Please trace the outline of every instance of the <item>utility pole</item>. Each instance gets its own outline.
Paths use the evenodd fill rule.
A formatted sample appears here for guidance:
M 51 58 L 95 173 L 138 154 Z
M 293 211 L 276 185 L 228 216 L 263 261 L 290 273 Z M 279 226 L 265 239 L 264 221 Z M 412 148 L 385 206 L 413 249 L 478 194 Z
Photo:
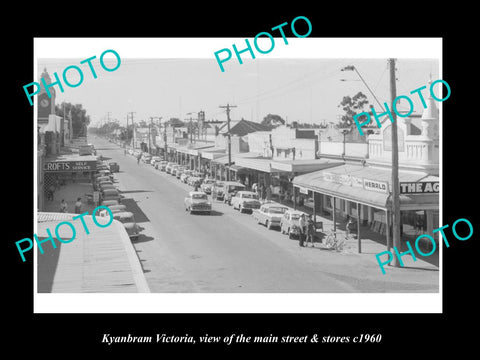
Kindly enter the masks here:
M 231 143 L 230 124 L 230 108 L 232 108 L 236 107 L 235 105 L 231 105 L 227 103 L 227 105 L 225 106 L 218 106 L 221 108 L 225 108 L 226 110 L 227 117 L 228 145 L 228 166 L 227 177 L 227 181 L 230 181 L 230 176 L 231 156 Z
M 392 154 L 392 195 L 391 199 L 392 207 L 392 228 L 393 246 L 401 251 L 400 226 L 400 199 L 399 194 L 400 190 L 399 185 L 398 142 L 397 129 L 397 117 L 395 111 L 391 112 L 392 118 L 391 130 Z M 392 110 L 396 96 L 396 92 L 395 59 L 392 58 L 388 60 L 390 75 L 390 84 L 391 106 Z M 392 263 L 395 268 L 400 266 L 398 257 L 394 255 Z
M 137 112 L 129 112 L 127 115 L 127 120 L 128 118 L 128 114 L 131 115 L 132 124 L 133 134 L 133 149 L 135 149 L 136 139 L 135 125 L 134 120 L 133 114 Z

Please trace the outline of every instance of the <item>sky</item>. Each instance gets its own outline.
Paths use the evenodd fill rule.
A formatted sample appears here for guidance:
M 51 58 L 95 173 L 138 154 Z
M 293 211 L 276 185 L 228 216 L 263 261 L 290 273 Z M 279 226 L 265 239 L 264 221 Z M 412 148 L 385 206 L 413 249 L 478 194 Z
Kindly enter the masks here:
M 239 63 L 234 54 L 231 59 L 223 64 L 226 71 L 221 71 L 213 54 L 218 49 L 231 47 L 232 40 L 240 50 L 243 39 L 221 39 L 214 42 L 196 40 L 201 46 L 176 46 L 175 42 L 157 39 L 156 44 L 166 45 L 157 47 L 146 41 L 133 45 L 130 41 L 116 42 L 116 48 L 103 46 L 92 62 L 98 77 L 94 79 L 87 65 L 79 62 L 94 55 L 89 47 L 85 46 L 84 56 L 78 57 L 68 50 L 63 57 L 61 42 L 66 39 L 53 39 L 45 44 L 41 40 L 36 45 L 36 82 L 45 67 L 51 76 L 56 71 L 61 80 L 63 71 L 68 65 L 77 65 L 83 70 L 84 78 L 81 84 L 74 88 L 64 85 L 64 92 L 57 91 L 57 105 L 63 101 L 82 104 L 91 119 L 91 126 L 110 119 L 117 119 L 121 125 L 126 125 L 127 112 L 134 112 L 135 121 L 161 117 L 163 121 L 175 116 L 181 119 L 195 118 L 200 110 L 205 111 L 206 119 L 226 120 L 225 110 L 218 107 L 227 103 L 237 106 L 231 110 L 231 120 L 245 119 L 260 122 L 268 113 L 277 114 L 289 122 L 296 121 L 309 123 L 334 122 L 345 112 L 338 106 L 344 95 L 352 96 L 361 90 L 375 108 L 380 108 L 373 96 L 354 71 L 340 71 L 346 65 L 354 65 L 372 91 L 381 103 L 390 101 L 387 54 L 367 51 L 359 44 L 358 51 L 339 50 L 342 40 L 321 43 L 319 39 L 309 43 L 304 39 L 293 39 L 281 49 L 279 39 L 270 54 L 257 54 L 253 60 L 248 53 L 242 54 L 243 64 Z M 441 63 L 437 50 L 412 52 L 411 46 L 405 45 L 405 51 L 398 52 L 400 45 L 390 52 L 398 55 L 396 65 L 397 95 L 407 95 L 413 90 L 428 84 L 430 77 L 434 80 L 441 78 Z M 115 49 L 121 56 L 121 63 L 117 70 L 110 72 L 103 70 L 99 62 L 100 54 L 108 48 Z M 422 107 L 417 95 L 411 95 L 415 111 L 421 113 Z M 68 72 L 68 80 L 72 83 L 79 81 L 75 70 Z M 105 65 L 114 67 L 116 60 L 105 55 Z M 399 108 L 406 109 L 406 104 L 400 103 Z M 162 52 L 151 51 L 151 47 Z M 108 39 L 101 39 L 108 45 Z M 376 44 L 381 49 L 381 42 Z

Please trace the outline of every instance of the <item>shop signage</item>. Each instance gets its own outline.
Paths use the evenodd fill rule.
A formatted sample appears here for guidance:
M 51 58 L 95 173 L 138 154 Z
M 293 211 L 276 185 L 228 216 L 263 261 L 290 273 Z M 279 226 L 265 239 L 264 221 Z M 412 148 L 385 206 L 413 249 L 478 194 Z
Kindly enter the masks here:
M 303 187 L 299 187 L 299 192 L 303 194 L 307 194 L 308 196 L 308 188 Z
M 400 194 L 413 194 L 434 193 L 439 193 L 439 181 L 431 181 L 429 182 L 400 182 Z
M 358 187 L 363 187 L 363 183 L 361 178 L 359 178 L 346 174 L 339 174 L 328 172 L 324 172 L 323 175 L 323 179 L 326 181 L 337 183 L 347 186 Z
M 364 178 L 363 181 L 363 185 L 365 190 L 386 193 L 388 192 L 388 183 L 382 181 L 372 180 Z
M 44 163 L 44 168 L 43 166 L 44 171 L 49 172 L 77 172 L 92 171 L 96 170 L 96 161 L 54 161 L 52 162 L 48 162 Z

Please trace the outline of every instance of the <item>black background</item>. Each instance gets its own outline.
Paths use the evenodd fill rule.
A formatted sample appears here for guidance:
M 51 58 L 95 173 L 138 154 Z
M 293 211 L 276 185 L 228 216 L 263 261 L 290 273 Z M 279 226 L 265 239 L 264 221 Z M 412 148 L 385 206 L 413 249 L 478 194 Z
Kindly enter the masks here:
M 475 210 L 478 189 L 475 139 L 477 135 L 476 67 L 473 32 L 468 29 L 476 23 L 471 21 L 465 8 L 459 16 L 456 10 L 415 4 L 383 4 L 379 7 L 366 4 L 327 4 L 320 2 L 314 4 L 274 3 L 264 6 L 239 2 L 211 5 L 182 3 L 178 6 L 162 2 L 145 4 L 139 2 L 106 4 L 104 8 L 92 3 L 51 3 L 17 10 L 13 23 L 3 23 L 4 43 L 3 67 L 8 83 L 4 85 L 3 97 L 8 100 L 3 122 L 8 127 L 2 132 L 4 156 L 3 187 L 6 197 L 4 202 L 3 271 L 5 281 L 3 291 L 5 317 L 3 342 L 18 355 L 32 349 L 34 356 L 43 354 L 54 357 L 78 355 L 103 356 L 109 354 L 122 355 L 129 351 L 139 355 L 168 356 L 167 351 L 179 355 L 183 351 L 236 354 L 242 351 L 253 354 L 260 350 L 297 354 L 311 352 L 319 357 L 334 350 L 337 356 L 352 350 L 354 355 L 367 354 L 374 356 L 408 356 L 431 355 L 449 348 L 459 348 L 462 352 L 474 345 L 476 325 L 472 320 L 476 310 L 476 271 L 479 227 L 478 215 Z M 443 78 L 451 86 L 451 97 L 443 103 L 443 224 L 451 224 L 459 218 L 467 218 L 474 226 L 474 235 L 467 241 L 450 240 L 450 248 L 444 248 L 443 314 L 76 314 L 33 314 L 33 256 L 22 264 L 14 242 L 33 235 L 33 160 L 33 110 L 26 99 L 22 86 L 33 81 L 33 37 L 234 37 L 249 38 L 300 15 L 308 17 L 314 29 L 309 37 L 443 37 Z M 284 335 L 326 335 L 353 336 L 363 333 L 382 334 L 382 342 L 378 344 L 235 344 L 228 346 L 222 344 L 171 345 L 161 344 L 121 344 L 109 346 L 101 343 L 102 334 L 142 336 L 165 332 L 172 335 L 205 335 L 224 336 L 243 333 L 247 336 Z

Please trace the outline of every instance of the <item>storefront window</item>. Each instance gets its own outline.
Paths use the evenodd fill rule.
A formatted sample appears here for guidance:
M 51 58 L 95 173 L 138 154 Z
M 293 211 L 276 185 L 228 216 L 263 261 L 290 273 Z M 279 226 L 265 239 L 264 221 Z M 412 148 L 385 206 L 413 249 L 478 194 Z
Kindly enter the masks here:
M 407 237 L 411 236 L 413 238 L 421 234 L 425 233 L 426 229 L 426 214 L 424 210 L 410 210 L 408 211 L 401 211 L 401 235 Z

